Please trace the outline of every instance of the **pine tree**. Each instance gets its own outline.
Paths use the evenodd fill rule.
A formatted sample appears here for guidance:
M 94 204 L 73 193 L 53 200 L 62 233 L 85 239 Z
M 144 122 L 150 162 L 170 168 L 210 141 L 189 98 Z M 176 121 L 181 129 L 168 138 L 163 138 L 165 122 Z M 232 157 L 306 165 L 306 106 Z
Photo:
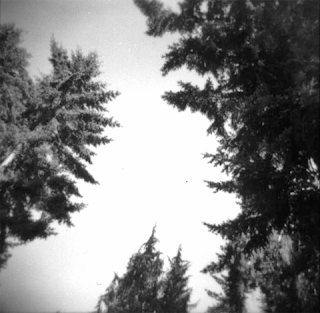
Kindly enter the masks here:
M 311 269 L 307 272 L 300 272 L 298 268 L 311 257 L 304 254 L 297 241 L 286 235 L 274 233 L 270 238 L 269 243 L 265 248 L 256 252 L 251 259 L 254 270 L 256 286 L 259 286 L 262 295 L 263 305 L 263 311 L 267 313 L 282 312 L 311 312 L 315 311 L 318 304 L 319 299 L 317 299 L 316 290 L 318 282 L 315 278 L 310 277 L 318 275 Z
M 189 312 L 191 292 L 191 290 L 188 286 L 189 277 L 187 276 L 187 272 L 189 268 L 189 262 L 182 259 L 182 250 L 180 245 L 177 254 L 170 262 L 170 267 L 165 276 L 163 280 L 163 294 L 160 300 L 161 304 L 161 312 L 166 313 L 185 313 Z
M 159 308 L 159 292 L 163 265 L 163 261 L 161 258 L 161 253 L 157 250 L 155 246 L 158 240 L 155 236 L 155 228 L 153 228 L 152 234 L 146 243 L 144 243 L 137 253 L 132 256 L 129 261 L 126 272 L 121 279 L 117 293 L 119 313 L 143 313 L 158 312 Z
M 209 273 L 220 285 L 222 287 L 223 293 L 218 293 L 208 290 L 207 291 L 208 295 L 215 299 L 218 302 L 213 306 L 208 309 L 207 313 L 217 313 L 221 312 L 238 313 L 246 313 L 245 301 L 246 297 L 245 294 L 249 289 L 250 276 L 248 278 L 248 258 L 243 254 L 244 238 L 239 238 L 238 240 L 228 241 L 225 245 L 221 247 L 222 252 L 218 256 L 218 262 L 213 262 L 204 269 L 202 273 Z
M 76 178 L 91 183 L 98 183 L 86 169 L 86 163 L 92 163 L 91 157 L 95 154 L 89 147 L 107 143 L 111 140 L 102 134 L 105 128 L 119 126 L 112 119 L 104 116 L 106 109 L 104 105 L 116 97 L 118 93 L 106 90 L 105 85 L 95 79 L 100 74 L 97 54 L 91 53 L 86 56 L 79 50 L 69 57 L 66 51 L 53 39 L 51 43 L 51 56 L 50 60 L 54 72 L 35 81 L 31 80 L 27 73 L 28 55 L 21 45 L 21 32 L 11 25 L 1 25 L 1 47 L 0 64 L 1 68 L 0 129 L 0 202 L 1 213 L 0 246 L 0 267 L 4 266 L 9 256 L 9 248 L 16 244 L 26 243 L 37 238 L 45 238 L 55 233 L 51 226 L 54 221 L 72 226 L 70 213 L 81 210 L 85 205 L 71 200 L 72 196 L 81 197 L 76 184 Z
M 245 233 L 248 239 L 244 251 L 250 253 L 268 245 L 270 237 L 274 231 L 288 235 L 294 240 L 305 259 L 295 270 L 309 279 L 310 285 L 315 286 L 315 295 L 319 300 L 319 197 L 320 193 L 319 174 L 319 2 L 311 0 L 261 0 L 257 1 L 239 0 L 184 0 L 179 5 L 181 10 L 177 13 L 165 8 L 158 0 L 133 0 L 147 19 L 147 34 L 156 37 L 168 32 L 176 33 L 180 36 L 176 43 L 170 46 L 162 70 L 165 75 L 184 66 L 200 75 L 205 75 L 209 77 L 203 89 L 188 82 L 180 82 L 180 90 L 176 92 L 166 92 L 163 98 L 171 105 L 182 111 L 187 108 L 205 115 L 211 123 L 207 133 L 216 135 L 219 145 L 215 154 L 205 154 L 212 164 L 220 167 L 228 176 L 228 180 L 217 182 L 208 181 L 208 186 L 215 191 L 235 193 L 240 200 L 241 212 L 236 218 L 217 225 L 206 224 L 211 231 L 219 234 L 231 241 Z M 319 302 L 313 307 L 312 312 L 319 312 Z M 213 78 L 217 81 L 218 86 L 214 88 Z
M 278 312 L 299 312 L 303 311 L 300 305 L 300 300 L 297 291 L 298 291 L 296 277 L 291 261 L 289 261 L 290 256 L 287 257 L 287 262 L 284 262 L 283 257 L 281 254 L 282 247 L 282 243 L 278 240 L 277 236 L 273 236 L 270 240 L 269 246 L 262 250 L 258 258 L 255 263 L 258 274 L 258 282 L 263 298 L 263 308 L 265 313 Z
M 188 280 L 187 271 L 190 263 L 182 259 L 182 251 L 180 246 L 177 254 L 170 262 L 170 268 L 164 275 L 163 270 L 163 260 L 160 252 L 156 248 L 157 239 L 155 236 L 155 226 L 151 235 L 147 242 L 143 244 L 137 253 L 133 254 L 128 263 L 126 271 L 122 277 L 116 275 L 104 294 L 100 297 L 96 308 L 99 313 L 102 303 L 106 306 L 106 313 L 188 313 L 190 308 L 194 308 L 195 304 L 190 304 L 191 290 L 188 286 Z
M 22 114 L 25 110 L 27 103 L 31 101 L 32 95 L 32 83 L 26 69 L 28 62 L 29 56 L 25 49 L 19 46 L 21 39 L 21 31 L 14 28 L 14 25 L 0 25 L 0 268 L 4 265 L 9 256 L 8 248 L 13 246 L 14 243 L 6 242 L 6 233 L 5 229 L 9 218 L 10 212 L 8 208 L 4 205 L 3 197 L 10 198 L 9 194 L 5 195 L 5 186 L 8 174 L 3 171 L 5 167 L 14 157 L 16 148 L 20 142 L 24 140 L 24 135 L 28 127 L 22 118 Z
M 103 313 L 115 313 L 119 312 L 118 303 L 118 292 L 119 284 L 121 283 L 121 279 L 116 273 L 112 281 L 106 290 L 105 294 L 101 295 L 100 297 L 96 307 L 97 311 L 97 313 L 102 313 L 101 306 L 102 308 L 102 302 L 106 307 L 106 312 Z

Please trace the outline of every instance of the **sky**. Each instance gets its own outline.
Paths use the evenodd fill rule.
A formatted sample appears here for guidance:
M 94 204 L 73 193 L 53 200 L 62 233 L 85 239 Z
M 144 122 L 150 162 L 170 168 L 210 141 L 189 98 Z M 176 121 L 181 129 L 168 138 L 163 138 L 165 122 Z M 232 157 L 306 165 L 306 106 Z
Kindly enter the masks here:
M 114 140 L 110 144 L 97 148 L 93 164 L 88 168 L 100 185 L 91 185 L 79 181 L 80 191 L 87 206 L 84 210 L 72 216 L 73 228 L 56 224 L 57 235 L 44 240 L 38 240 L 13 249 L 7 267 L 0 274 L 0 312 L 88 312 L 93 311 L 98 299 L 112 280 L 114 273 L 123 274 L 129 259 L 150 236 L 154 225 L 159 242 L 158 247 L 165 257 L 173 257 L 181 243 L 183 258 L 191 262 L 189 286 L 193 289 L 192 301 L 199 303 L 194 312 L 203 312 L 214 301 L 206 295 L 205 289 L 220 291 L 211 276 L 201 273 L 202 269 L 217 258 L 216 254 L 223 242 L 220 237 L 209 232 L 202 222 L 219 223 L 237 215 L 239 208 L 233 195 L 220 193 L 216 194 L 206 187 L 205 180 L 220 180 L 226 178 L 202 156 L 207 152 L 214 153 L 217 144 L 214 136 L 207 136 L 206 130 L 210 124 L 204 116 L 186 111 L 181 113 L 163 101 L 161 97 L 165 91 L 178 90 L 178 80 L 189 81 L 202 86 L 206 78 L 183 69 L 163 77 L 160 70 L 168 47 L 177 37 L 171 34 L 157 39 L 146 35 L 146 19 L 134 5 L 132 0 L 1 0 L 1 23 L 13 23 L 24 31 L 23 45 L 32 56 L 28 72 L 34 77 L 50 73 L 49 46 L 52 36 L 70 52 L 79 48 L 85 53 L 96 51 L 100 57 L 102 75 L 98 78 L 107 84 L 108 89 L 120 91 L 121 95 L 107 105 L 109 115 L 122 124 L 120 128 L 106 130 L 106 134 Z M 165 0 L 166 5 L 177 8 L 177 0 Z

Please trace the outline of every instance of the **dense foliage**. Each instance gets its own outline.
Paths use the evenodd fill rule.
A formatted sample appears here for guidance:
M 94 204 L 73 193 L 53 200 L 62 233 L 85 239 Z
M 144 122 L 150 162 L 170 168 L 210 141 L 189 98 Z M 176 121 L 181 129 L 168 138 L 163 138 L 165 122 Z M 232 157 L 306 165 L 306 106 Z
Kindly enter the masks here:
M 177 254 L 170 262 L 170 268 L 165 275 L 163 281 L 161 303 L 161 312 L 172 313 L 179 313 L 188 312 L 189 307 L 191 307 L 190 302 L 191 293 L 188 287 L 188 283 L 189 277 L 188 278 L 187 273 L 189 266 L 189 262 L 182 260 L 182 250 L 181 245 L 178 250 Z
M 250 266 L 248 265 L 248 261 L 243 252 L 244 244 L 243 238 L 227 242 L 226 245 L 221 247 L 221 252 L 218 256 L 218 262 L 213 262 L 204 269 L 202 273 L 208 273 L 213 277 L 215 281 L 219 283 L 222 288 L 223 293 L 219 293 L 209 290 L 207 290 L 208 295 L 215 299 L 217 303 L 213 306 L 208 308 L 207 313 L 222 313 L 227 312 L 232 313 L 245 312 L 246 306 L 245 308 L 246 293 L 249 289 L 251 280 L 250 277 Z
M 117 126 L 117 123 L 104 116 L 106 109 L 104 105 L 116 97 L 116 92 L 106 90 L 105 85 L 95 79 L 99 74 L 99 62 L 95 53 L 84 54 L 79 50 L 69 55 L 53 38 L 51 42 L 51 55 L 50 59 L 53 69 L 51 74 L 33 81 L 27 73 L 28 54 L 21 46 L 21 32 L 12 25 L 0 25 L 0 32 L 0 178 L 0 267 L 3 267 L 9 255 L 8 249 L 14 245 L 27 242 L 39 238 L 45 238 L 54 233 L 52 222 L 64 223 L 71 227 L 70 213 L 83 209 L 84 205 L 73 201 L 73 196 L 80 197 L 75 179 L 80 179 L 93 184 L 98 183 L 86 168 L 86 163 L 92 163 L 91 158 L 95 154 L 90 147 L 108 143 L 110 139 L 103 135 L 104 128 Z
M 104 294 L 100 298 L 97 305 L 97 313 L 102 312 L 102 303 L 106 308 L 105 312 L 110 313 L 149 313 L 153 312 L 162 313 L 185 313 L 189 312 L 190 304 L 191 290 L 188 286 L 188 277 L 186 274 L 190 264 L 182 259 L 182 249 L 179 247 L 177 254 L 170 262 L 170 269 L 164 274 L 163 267 L 164 262 L 161 257 L 161 253 L 156 248 L 157 240 L 155 236 L 155 227 L 152 234 L 148 240 L 129 260 L 126 271 L 122 277 L 116 275 Z
M 208 186 L 215 191 L 235 193 L 240 200 L 241 212 L 235 219 L 219 224 L 206 224 L 210 230 L 233 242 L 245 236 L 244 252 L 249 255 L 260 249 L 275 249 L 270 242 L 273 233 L 288 236 L 293 242 L 293 252 L 296 257 L 291 265 L 294 269 L 293 284 L 297 290 L 289 298 L 297 294 L 302 304 L 293 311 L 319 312 L 319 176 L 319 3 L 313 0 L 185 0 L 179 3 L 179 12 L 172 11 L 156 0 L 133 0 L 147 18 L 148 36 L 161 36 L 166 33 L 178 33 L 181 37 L 169 48 L 162 71 L 164 75 L 183 66 L 209 77 L 203 89 L 185 81 L 180 83 L 180 90 L 176 92 L 167 91 L 163 97 L 170 104 L 181 110 L 189 109 L 203 114 L 212 122 L 207 133 L 215 135 L 219 143 L 216 153 L 206 155 L 212 164 L 221 167 L 223 172 L 228 174 L 229 180 L 217 182 L 208 182 Z M 271 282 L 273 273 L 269 272 L 270 278 L 264 280 L 265 285 Z M 281 290 L 286 281 L 276 280 Z M 213 83 L 214 78 L 218 84 L 216 88 Z M 306 284 L 313 287 L 305 288 Z

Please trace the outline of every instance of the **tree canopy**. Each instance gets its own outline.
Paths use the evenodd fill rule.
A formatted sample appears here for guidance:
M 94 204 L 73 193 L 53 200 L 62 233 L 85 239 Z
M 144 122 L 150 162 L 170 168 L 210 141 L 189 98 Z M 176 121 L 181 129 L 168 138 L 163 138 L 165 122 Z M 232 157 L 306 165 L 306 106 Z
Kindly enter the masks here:
M 202 112 L 211 122 L 207 133 L 216 135 L 219 145 L 215 153 L 205 154 L 209 161 L 228 175 L 229 179 L 222 181 L 207 181 L 208 186 L 216 192 L 236 193 L 242 210 L 235 219 L 218 224 L 206 223 L 210 230 L 231 241 L 235 241 L 245 235 L 244 251 L 248 254 L 268 246 L 273 233 L 290 236 L 295 243 L 294 248 L 299 256 L 304 256 L 304 261 L 295 263 L 296 279 L 308 275 L 309 283 L 316 288 L 308 294 L 310 299 L 314 291 L 319 299 L 319 196 L 320 192 L 319 177 L 319 2 L 312 0 L 236 0 L 184 0 L 179 3 L 179 12 L 166 8 L 159 0 L 134 0 L 135 4 L 147 18 L 147 34 L 156 38 L 168 33 L 178 33 L 179 39 L 168 48 L 161 72 L 165 75 L 184 66 L 188 69 L 209 77 L 203 88 L 188 82 L 179 82 L 180 90 L 175 92 L 169 91 L 162 97 L 171 105 L 182 111 L 188 108 L 193 112 Z M 315 302 L 311 312 L 319 310 L 319 302 Z M 212 80 L 217 82 L 216 88 Z
M 86 163 L 92 164 L 92 158 L 95 154 L 90 147 L 109 143 L 110 139 L 103 133 L 106 127 L 115 127 L 119 124 L 105 115 L 106 109 L 105 104 L 114 99 L 118 93 L 106 90 L 106 85 L 96 79 L 100 74 L 98 56 L 94 53 L 84 54 L 80 49 L 69 56 L 66 50 L 52 38 L 51 45 L 51 53 L 50 62 L 53 68 L 52 73 L 32 81 L 27 70 L 29 54 L 21 46 L 21 31 L 12 25 L 0 25 L 0 78 L 1 82 L 0 111 L 0 221 L 0 267 L 4 266 L 9 254 L 9 247 L 54 234 L 53 222 L 63 223 L 72 226 L 70 214 L 83 208 L 84 204 L 76 202 L 72 198 L 81 196 L 76 184 L 76 178 L 94 184 L 98 183 L 86 168 Z

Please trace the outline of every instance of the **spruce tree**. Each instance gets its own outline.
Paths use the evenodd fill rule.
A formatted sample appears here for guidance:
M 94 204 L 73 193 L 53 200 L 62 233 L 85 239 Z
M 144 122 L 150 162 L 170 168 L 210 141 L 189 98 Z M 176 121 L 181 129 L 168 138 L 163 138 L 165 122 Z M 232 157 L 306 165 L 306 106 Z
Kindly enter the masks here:
M 170 262 L 170 267 L 168 271 L 167 271 L 163 280 L 163 294 L 160 300 L 161 304 L 161 312 L 166 313 L 185 313 L 189 312 L 191 292 L 191 290 L 188 286 L 189 277 L 187 276 L 187 272 L 189 268 L 189 262 L 182 259 L 182 250 L 180 245 L 177 254 Z
M 265 248 L 260 250 L 253 254 L 252 259 L 251 266 L 253 270 L 256 285 L 259 287 L 262 297 L 262 308 L 264 313 L 285 312 L 312 312 L 316 310 L 319 300 L 316 293 L 318 282 L 317 274 L 312 268 L 307 272 L 303 272 L 299 271 L 300 265 L 304 263 L 311 257 L 304 253 L 297 241 L 284 234 L 273 233 L 270 238 L 269 243 Z
M 182 259 L 181 247 L 179 247 L 177 254 L 170 262 L 170 268 L 164 275 L 163 268 L 163 260 L 160 252 L 156 248 L 157 239 L 155 236 L 155 228 L 153 228 L 152 234 L 146 243 L 143 244 L 137 253 L 133 254 L 128 263 L 126 272 L 121 276 L 116 275 L 104 294 L 100 297 L 96 308 L 99 313 L 102 303 L 106 306 L 106 313 L 186 313 L 196 305 L 190 304 L 191 290 L 188 286 L 188 280 L 187 271 L 190 263 Z
M 228 175 L 228 179 L 221 181 L 208 181 L 208 186 L 214 190 L 237 194 L 242 212 L 234 219 L 218 224 L 206 224 L 210 230 L 231 241 L 245 234 L 248 238 L 243 250 L 248 254 L 268 246 L 270 236 L 275 232 L 291 236 L 305 262 L 297 262 L 296 274 L 307 278 L 314 289 L 308 289 L 310 299 L 314 296 L 319 300 L 319 198 L 320 194 L 319 175 L 319 141 L 319 1 L 309 0 L 261 0 L 257 1 L 239 0 L 185 0 L 179 3 L 179 12 L 169 10 L 158 0 L 133 0 L 147 19 L 147 34 L 156 38 L 168 33 L 176 33 L 178 38 L 165 55 L 161 73 L 165 75 L 184 66 L 200 75 L 205 75 L 209 78 L 203 88 L 188 82 L 180 82 L 180 91 L 167 91 L 163 98 L 171 105 L 182 111 L 186 109 L 204 114 L 210 122 L 208 133 L 216 135 L 219 145 L 216 152 L 205 154 L 209 161 Z M 319 301 L 312 307 L 311 312 L 319 312 Z M 214 87 L 213 78 L 218 83 Z
M 100 73 L 97 55 L 93 53 L 85 55 L 79 50 L 69 56 L 66 50 L 53 39 L 51 43 L 51 54 L 50 61 L 53 68 L 53 72 L 34 81 L 30 79 L 27 71 L 28 55 L 21 46 L 21 32 L 12 25 L 1 25 L 0 41 L 0 78 L 1 82 L 0 113 L 0 221 L 0 267 L 4 266 L 9 254 L 9 248 L 14 245 L 28 242 L 38 238 L 45 238 L 55 233 L 52 227 L 53 222 L 63 223 L 71 227 L 71 213 L 81 210 L 85 204 L 74 202 L 72 197 L 81 197 L 76 183 L 77 178 L 96 185 L 97 182 L 86 168 L 86 163 L 92 163 L 92 157 L 95 153 L 89 147 L 109 143 L 110 139 L 103 135 L 105 128 L 119 126 L 112 119 L 105 116 L 106 109 L 105 104 L 117 97 L 116 92 L 106 90 L 106 85 L 96 79 Z
M 213 262 L 204 269 L 202 273 L 209 273 L 221 287 L 223 292 L 219 293 L 207 290 L 208 295 L 218 302 L 213 306 L 208 308 L 208 313 L 220 313 L 224 312 L 235 313 L 245 313 L 246 311 L 245 302 L 246 298 L 245 294 L 248 290 L 248 286 L 251 278 L 248 274 L 249 273 L 248 266 L 248 261 L 243 252 L 244 242 L 244 238 L 240 238 L 236 240 L 228 241 L 225 245 L 221 247 L 222 252 L 218 254 L 218 261 Z
M 158 240 L 155 236 L 155 228 L 153 228 L 152 234 L 146 243 L 144 243 L 137 253 L 132 256 L 129 261 L 126 272 L 123 276 L 117 292 L 119 313 L 145 313 L 158 312 L 159 308 L 159 294 L 163 265 L 163 261 L 161 258 L 161 253 L 157 250 L 155 246 Z
M 108 286 L 104 295 L 100 296 L 100 297 L 96 307 L 97 311 L 97 313 L 103 313 L 101 312 L 108 313 L 119 313 L 118 303 L 119 303 L 118 297 L 118 293 L 119 285 L 121 282 L 121 278 L 116 274 L 115 274 L 113 279 L 109 286 Z M 106 307 L 106 312 L 102 311 L 101 307 L 103 303 Z
M 15 244 L 7 241 L 7 226 L 10 221 L 11 209 L 4 203 L 11 201 L 10 183 L 8 181 L 12 175 L 6 168 L 15 156 L 17 148 L 21 142 L 25 140 L 25 135 L 28 131 L 28 126 L 22 115 L 25 110 L 27 105 L 31 102 L 33 89 L 33 85 L 26 69 L 28 65 L 29 56 L 25 49 L 20 47 L 21 37 L 21 30 L 15 29 L 13 25 L 0 25 L 0 268 L 3 267 L 10 255 L 8 249 Z

